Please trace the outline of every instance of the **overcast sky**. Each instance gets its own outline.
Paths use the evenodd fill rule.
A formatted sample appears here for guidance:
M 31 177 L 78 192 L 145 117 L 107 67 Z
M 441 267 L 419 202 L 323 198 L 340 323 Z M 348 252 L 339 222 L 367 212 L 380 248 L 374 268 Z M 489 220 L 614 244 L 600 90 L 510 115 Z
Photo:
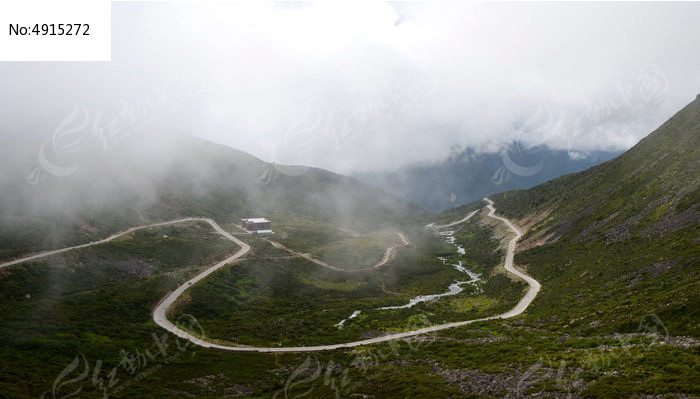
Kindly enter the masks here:
M 147 132 L 184 132 L 239 148 L 267 161 L 318 166 L 342 173 L 387 168 L 442 159 L 455 149 L 467 147 L 492 150 L 512 139 L 582 152 L 598 149 L 626 150 L 700 93 L 700 3 L 418 3 L 398 4 L 374 2 L 322 3 L 231 4 L 114 2 L 112 6 L 112 63 L 0 63 L 0 130 L 5 139 L 22 136 L 45 140 L 68 126 L 107 137 L 136 139 Z

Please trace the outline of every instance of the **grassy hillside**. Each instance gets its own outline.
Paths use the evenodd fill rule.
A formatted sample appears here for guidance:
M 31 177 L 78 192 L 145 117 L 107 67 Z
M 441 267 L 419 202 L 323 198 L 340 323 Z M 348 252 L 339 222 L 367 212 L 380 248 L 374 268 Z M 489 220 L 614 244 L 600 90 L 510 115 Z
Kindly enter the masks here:
M 584 172 L 566 176 L 530 190 L 504 193 L 493 198 L 504 214 L 531 225 L 523 241 L 525 246 L 545 244 L 520 253 L 515 262 L 524 265 L 546 287 L 534 305 L 532 317 L 555 313 L 559 316 L 553 326 L 583 331 L 629 332 L 638 328 L 637 320 L 646 314 L 658 314 L 665 323 L 671 334 L 699 336 L 700 332 L 697 322 L 700 305 L 700 233 L 700 96 L 627 152 L 615 159 Z
M 697 313 L 700 308 L 700 245 L 700 190 L 700 96 L 627 152 L 612 160 L 582 172 L 564 176 L 528 190 L 512 191 L 492 196 L 500 213 L 513 219 L 528 230 L 521 241 L 516 261 L 544 284 L 544 288 L 534 303 L 530 314 L 532 318 L 551 316 L 550 328 L 560 328 L 580 332 L 628 332 L 638 328 L 635 321 L 646 314 L 665 315 L 665 321 L 673 334 L 698 336 Z M 476 203 L 451 210 L 445 214 L 455 215 L 474 209 Z
M 239 249 L 236 245 L 214 233 L 208 224 L 193 223 L 138 231 L 108 243 L 49 257 L 38 261 L 0 269 L 0 312 L 3 321 L 0 327 L 0 335 L 4 343 L 0 352 L 0 396 L 9 398 L 38 397 L 45 391 L 51 391 L 51 385 L 64 368 L 78 355 L 91 359 L 90 369 L 95 368 L 94 359 L 102 360 L 105 373 L 119 364 L 122 350 L 132 353 L 152 341 L 151 334 L 159 332 L 150 320 L 150 312 L 155 303 L 167 292 L 202 270 L 205 266 L 222 259 Z M 81 395 L 96 397 L 100 390 L 90 384 L 86 384 Z M 76 389 L 68 385 L 54 397 L 62 397 Z M 129 375 L 122 372 L 121 379 Z
M 549 213 L 547 217 L 540 217 L 537 224 L 531 228 L 529 235 L 553 234 L 547 241 L 580 237 L 589 240 L 619 241 L 634 235 L 654 237 L 686 227 L 698 222 L 698 204 L 700 197 L 700 96 L 628 151 L 614 159 L 583 172 L 569 175 L 553 180 L 529 190 L 508 192 L 493 197 L 502 208 L 502 212 L 509 217 L 522 218 L 529 215 L 545 212 Z
M 542 290 L 526 313 L 517 320 L 505 322 L 507 342 L 529 334 L 536 334 L 527 342 L 527 347 L 536 347 L 538 360 L 505 366 L 491 360 L 477 371 L 465 370 L 447 372 L 464 392 L 501 396 L 504 392 L 559 397 L 629 397 L 633 395 L 664 395 L 675 398 L 698 394 L 699 335 L 698 320 L 700 305 L 700 193 L 700 101 L 699 97 L 627 152 L 612 160 L 583 172 L 567 175 L 528 190 L 512 191 L 492 196 L 498 211 L 527 229 L 514 262 L 542 283 Z M 494 383 L 506 391 L 489 391 L 467 384 L 476 375 Z M 531 384 L 507 384 L 508 378 L 532 379 L 537 383 Z M 453 216 L 474 209 L 476 203 L 448 211 Z M 549 337 L 550 343 L 539 347 L 544 337 Z

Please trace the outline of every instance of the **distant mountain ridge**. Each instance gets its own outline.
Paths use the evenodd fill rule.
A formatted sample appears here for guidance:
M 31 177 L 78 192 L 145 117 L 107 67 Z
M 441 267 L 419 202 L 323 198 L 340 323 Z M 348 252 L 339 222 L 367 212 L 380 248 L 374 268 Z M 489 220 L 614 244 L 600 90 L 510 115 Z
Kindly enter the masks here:
M 515 142 L 497 152 L 479 152 L 468 148 L 452 155 L 446 160 L 426 165 L 418 165 L 405 167 L 396 171 L 356 174 L 358 179 L 403 197 L 429 210 L 437 212 L 474 201 L 489 195 L 509 190 L 533 187 L 546 181 L 566 174 L 581 171 L 613 158 L 618 152 L 604 151 L 580 152 L 552 149 L 546 146 L 527 146 L 521 143 Z

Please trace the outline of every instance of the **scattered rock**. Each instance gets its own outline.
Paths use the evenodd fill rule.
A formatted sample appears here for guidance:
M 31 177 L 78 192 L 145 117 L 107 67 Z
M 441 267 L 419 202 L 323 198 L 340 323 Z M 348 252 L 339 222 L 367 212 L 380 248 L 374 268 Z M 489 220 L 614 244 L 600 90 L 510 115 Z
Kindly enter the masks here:
M 576 392 L 583 388 L 583 382 L 578 377 L 578 371 L 569 368 L 553 369 L 543 367 L 539 364 L 535 364 L 523 372 L 515 370 L 503 373 L 485 373 L 477 370 L 461 369 L 444 370 L 434 363 L 433 370 L 442 376 L 447 383 L 459 389 L 465 394 L 490 396 L 502 398 L 581 398 Z M 534 386 L 545 381 L 556 381 L 557 387 L 557 392 L 539 390 Z

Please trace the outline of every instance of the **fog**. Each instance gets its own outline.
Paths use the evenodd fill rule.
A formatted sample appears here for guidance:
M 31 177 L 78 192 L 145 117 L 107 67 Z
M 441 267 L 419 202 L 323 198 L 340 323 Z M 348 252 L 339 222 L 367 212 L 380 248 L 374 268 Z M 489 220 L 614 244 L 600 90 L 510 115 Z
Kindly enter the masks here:
M 491 153 L 517 142 L 518 149 L 539 146 L 564 151 L 573 161 L 597 152 L 626 150 L 695 97 L 700 86 L 700 8 L 698 4 L 579 4 L 392 3 L 374 2 L 332 3 L 287 3 L 115 2 L 112 6 L 112 62 L 0 62 L 0 107 L 0 235 L 9 241 L 8 257 L 26 250 L 84 242 L 133 225 L 185 216 L 208 216 L 228 221 L 247 216 L 294 217 L 362 230 L 390 229 L 399 224 L 424 222 L 430 215 L 405 201 L 349 179 L 309 167 L 358 176 L 444 160 L 453 155 Z M 441 190 L 439 210 L 473 200 L 453 187 L 436 178 Z M 484 170 L 481 177 L 492 182 L 495 171 Z M 212 143 L 239 149 L 253 157 Z
M 235 147 L 269 162 L 311 165 L 343 173 L 399 168 L 405 165 L 444 159 L 457 147 L 489 152 L 512 140 L 570 150 L 573 157 L 588 150 L 626 150 L 695 97 L 700 88 L 700 4 L 478 3 L 391 3 L 369 2 L 327 3 L 113 3 L 112 62 L 58 63 L 0 63 L 3 114 L 0 124 L 4 152 L 35 164 L 42 142 L 55 139 L 70 129 L 73 137 L 83 136 L 77 148 L 98 137 L 96 151 L 108 150 L 111 143 L 153 134 L 185 133 Z

